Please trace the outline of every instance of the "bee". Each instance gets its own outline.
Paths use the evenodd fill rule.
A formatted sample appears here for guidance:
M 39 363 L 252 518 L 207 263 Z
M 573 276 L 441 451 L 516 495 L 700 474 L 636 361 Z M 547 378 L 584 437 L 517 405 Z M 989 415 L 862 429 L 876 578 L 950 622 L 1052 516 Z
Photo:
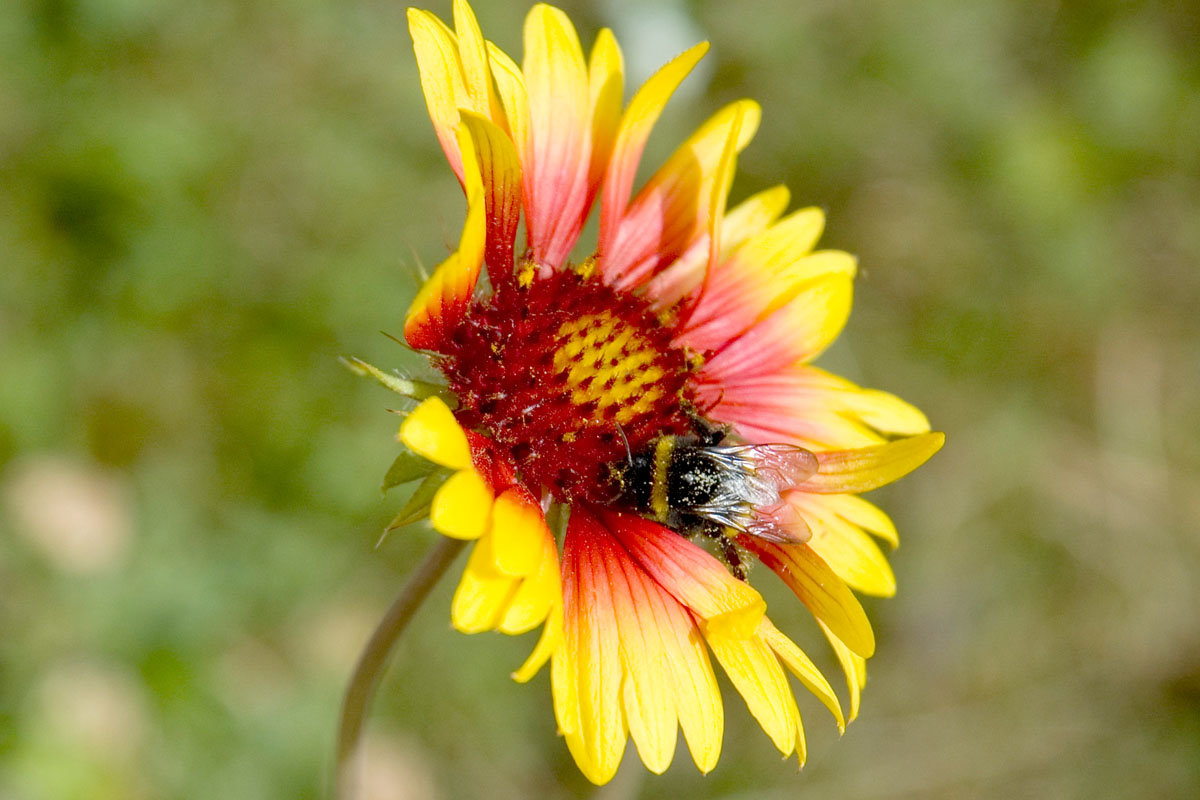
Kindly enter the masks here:
M 801 516 L 780 496 L 818 471 L 816 455 L 801 447 L 784 444 L 745 445 L 729 438 L 725 430 L 715 429 L 687 436 L 664 435 L 652 440 L 644 450 L 628 453 L 628 461 L 609 467 L 618 491 L 613 504 L 656 521 L 689 538 L 703 536 L 713 541 L 733 573 L 744 581 L 746 575 L 745 564 L 734 538 L 739 532 L 777 543 L 800 543 L 811 536 Z

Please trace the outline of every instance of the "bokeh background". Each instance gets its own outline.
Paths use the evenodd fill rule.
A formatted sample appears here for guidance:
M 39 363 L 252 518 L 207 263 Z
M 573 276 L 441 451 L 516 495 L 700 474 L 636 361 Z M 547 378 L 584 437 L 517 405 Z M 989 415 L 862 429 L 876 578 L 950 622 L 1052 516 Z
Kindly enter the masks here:
M 659 123 L 648 160 L 660 158 L 721 102 L 752 95 L 765 106 L 759 138 L 742 157 L 734 198 L 786 181 L 796 204 L 828 209 L 826 244 L 859 254 L 863 268 L 850 327 L 822 364 L 915 401 L 950 439 L 925 469 L 875 497 L 895 515 L 906 544 L 894 554 L 900 595 L 868 603 L 880 640 L 861 716 L 841 739 L 818 703 L 802 696 L 812 755 L 803 773 L 779 757 L 730 692 L 725 751 L 715 774 L 700 778 L 684 751 L 662 778 L 628 762 L 615 783 L 596 792 L 578 775 L 554 729 L 545 674 L 523 687 L 507 678 L 533 641 L 450 631 L 447 582 L 421 612 L 382 688 L 368 741 L 367 785 L 374 800 L 475 797 L 1168 798 L 1200 797 L 1200 18 L 1193 4 L 1018 0 L 565 2 L 588 46 L 600 26 L 615 26 L 635 81 L 695 39 L 711 38 L 714 50 Z M 427 122 L 400 2 L 369 1 L 8 0 L 0 5 L 0 798 L 319 798 L 326 792 L 340 694 L 359 647 L 434 536 L 417 527 L 375 541 L 403 497 L 377 491 L 394 448 L 393 396 L 343 370 L 335 357 L 350 352 L 391 368 L 418 366 L 378 330 L 398 332 L 421 265 L 435 265 L 457 238 L 463 202 Z M 487 1 L 477 9 L 487 35 L 517 54 L 526 0 Z M 814 643 L 799 605 L 769 588 L 776 620 Z

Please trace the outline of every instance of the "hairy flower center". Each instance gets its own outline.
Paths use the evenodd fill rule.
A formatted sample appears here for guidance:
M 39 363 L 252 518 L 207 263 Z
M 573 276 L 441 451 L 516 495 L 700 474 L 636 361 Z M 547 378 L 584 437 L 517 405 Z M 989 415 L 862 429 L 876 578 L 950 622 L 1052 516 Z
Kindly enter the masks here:
M 613 496 L 609 465 L 619 464 L 664 433 L 683 435 L 695 427 L 688 414 L 691 401 L 686 354 L 671 345 L 674 330 L 661 322 L 642 300 L 566 271 L 535 281 L 526 288 L 493 295 L 475 304 L 440 365 L 462 404 L 456 415 L 466 427 L 479 430 L 511 454 L 525 484 L 536 492 L 545 487 L 559 500 L 610 501 Z

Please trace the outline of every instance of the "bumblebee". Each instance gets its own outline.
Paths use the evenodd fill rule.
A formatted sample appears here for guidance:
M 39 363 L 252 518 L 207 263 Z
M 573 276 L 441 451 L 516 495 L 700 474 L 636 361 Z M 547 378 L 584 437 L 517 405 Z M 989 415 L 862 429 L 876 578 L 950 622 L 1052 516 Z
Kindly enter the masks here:
M 817 471 L 817 459 L 812 452 L 797 446 L 782 444 L 749 445 L 730 440 L 723 429 L 685 436 L 664 435 L 652 440 L 644 450 L 629 453 L 626 462 L 610 467 L 618 491 L 613 504 L 656 521 L 689 538 L 701 535 L 715 542 L 727 564 L 736 576 L 745 580 L 745 564 L 734 538 L 740 533 L 779 543 L 806 542 L 810 534 L 801 517 L 781 498 L 781 493 L 798 485 Z

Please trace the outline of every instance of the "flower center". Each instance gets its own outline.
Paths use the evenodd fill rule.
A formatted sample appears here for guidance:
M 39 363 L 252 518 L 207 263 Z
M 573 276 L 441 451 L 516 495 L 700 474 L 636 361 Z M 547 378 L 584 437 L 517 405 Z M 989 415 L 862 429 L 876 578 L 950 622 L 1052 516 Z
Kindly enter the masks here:
M 543 487 L 561 501 L 583 500 L 601 503 L 613 500 L 610 465 L 621 463 L 662 434 L 689 434 L 695 426 L 688 414 L 692 399 L 688 379 L 690 371 L 686 354 L 671 345 L 674 330 L 659 319 L 641 299 L 564 271 L 535 281 L 525 288 L 497 293 L 475 303 L 439 365 L 461 402 L 457 415 L 463 426 L 481 431 L 511 455 L 525 484 L 536 493 Z
M 597 414 L 610 416 L 618 425 L 628 425 L 640 415 L 652 411 L 663 396 L 663 388 L 657 384 L 666 372 L 658 363 L 661 353 L 634 328 L 606 310 L 563 322 L 558 331 L 559 345 L 554 353 L 553 362 L 557 373 L 571 390 L 571 401 L 577 406 L 594 407 Z

